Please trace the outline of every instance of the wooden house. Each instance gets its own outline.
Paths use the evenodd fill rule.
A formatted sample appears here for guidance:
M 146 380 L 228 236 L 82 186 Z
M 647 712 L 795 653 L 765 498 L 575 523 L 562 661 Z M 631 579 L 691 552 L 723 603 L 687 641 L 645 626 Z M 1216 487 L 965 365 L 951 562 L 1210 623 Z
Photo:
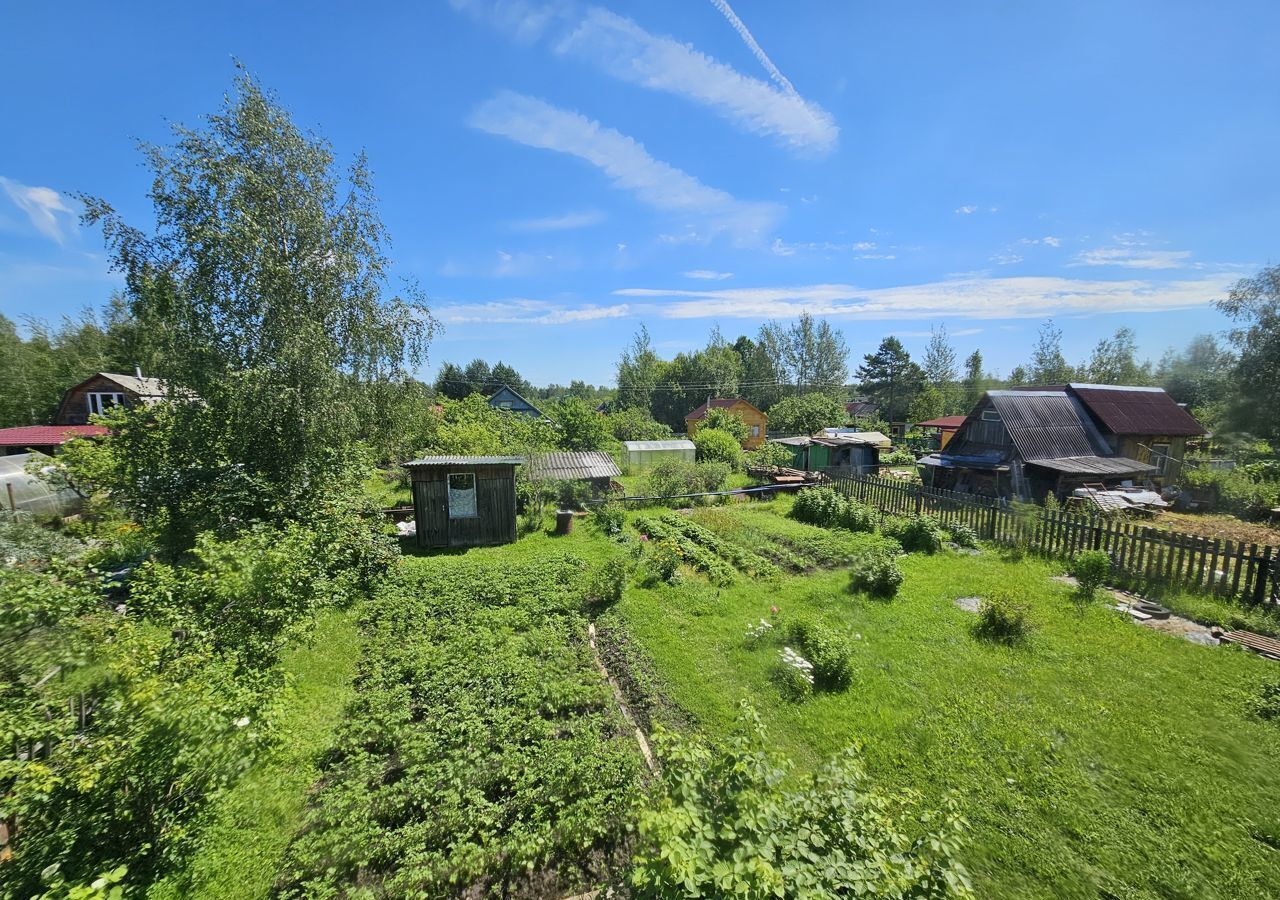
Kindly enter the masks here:
M 544 418 L 542 411 L 536 407 L 507 385 L 503 385 L 487 398 L 489 405 L 500 410 L 527 415 L 537 418 Z
M 936 449 L 944 449 L 965 421 L 967 417 L 963 415 L 945 416 L 914 424 L 916 428 L 936 436 Z
M 1065 385 L 1066 392 L 1079 400 L 1115 456 L 1131 458 L 1154 466 L 1153 482 L 1160 484 L 1180 477 L 1188 439 L 1206 434 L 1205 429 L 1162 388 L 1081 384 Z
M 863 432 L 845 431 L 837 433 L 774 439 L 774 443 L 786 446 L 793 454 L 791 467 L 805 471 L 823 471 L 836 470 L 853 474 L 877 474 L 880 466 L 880 451 L 890 446 L 889 439 L 879 432 Z
M 108 373 L 96 373 L 65 392 L 55 419 L 56 425 L 88 425 L 90 415 L 101 414 L 116 406 L 131 407 L 155 403 L 165 399 L 167 395 L 166 386 L 160 379 L 131 375 Z
M 1050 493 L 1061 499 L 1083 484 L 1113 486 L 1145 481 L 1157 471 L 1154 465 L 1115 453 L 1079 400 L 1065 390 L 1000 390 L 987 392 L 962 424 L 945 449 L 918 460 L 926 485 L 996 497 L 1041 501 Z
M 748 402 L 738 398 L 714 398 L 698 407 L 685 416 L 688 437 L 693 437 L 711 408 L 723 409 L 740 417 L 747 426 L 748 434 L 742 445 L 745 449 L 752 450 L 759 448 L 765 441 L 767 434 L 767 415 Z
M 514 542 L 516 538 L 516 510 L 515 467 L 525 461 L 519 456 L 434 456 L 411 461 L 405 464 L 411 475 L 417 546 L 424 548 L 449 548 L 494 545 Z

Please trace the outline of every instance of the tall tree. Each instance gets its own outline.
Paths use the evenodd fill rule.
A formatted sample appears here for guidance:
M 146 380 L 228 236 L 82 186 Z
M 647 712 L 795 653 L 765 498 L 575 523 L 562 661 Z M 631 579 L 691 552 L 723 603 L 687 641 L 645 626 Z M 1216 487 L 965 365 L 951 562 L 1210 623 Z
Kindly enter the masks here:
M 863 364 L 859 366 L 857 373 L 863 392 L 875 400 L 882 415 L 890 422 L 902 420 L 915 394 L 923 384 L 924 374 L 920 366 L 913 361 L 899 339 L 890 336 L 883 339 L 875 353 L 865 355 Z
M 946 325 L 941 325 L 936 329 L 931 329 L 931 336 L 925 352 L 922 365 L 928 385 L 933 388 L 938 399 L 933 405 L 941 407 L 942 411 L 936 415 L 951 414 L 960 404 L 960 400 L 957 382 L 959 371 L 956 353 L 949 340 Z
M 1238 352 L 1238 360 L 1234 370 L 1235 385 L 1229 415 L 1230 420 L 1237 428 L 1280 443 L 1280 265 L 1266 267 L 1253 277 L 1237 281 L 1225 298 L 1217 301 L 1216 306 L 1238 325 L 1228 333 Z
M 617 368 L 617 402 L 620 409 L 635 408 L 647 411 L 651 410 L 654 392 L 662 367 L 662 362 L 654 351 L 647 326 L 642 323 L 633 338 L 631 343 L 621 356 Z
M 156 339 L 155 372 L 178 400 L 193 393 L 201 402 L 174 404 L 171 440 L 150 478 L 181 478 L 182 489 L 162 494 L 169 527 L 196 527 L 217 513 L 243 521 L 276 515 L 309 498 L 347 465 L 359 436 L 370 382 L 394 380 L 423 359 L 435 325 L 426 306 L 414 292 L 405 297 L 386 294 L 385 230 L 377 214 L 367 161 L 360 155 L 342 177 L 336 170 L 333 151 L 321 138 L 300 131 L 275 99 L 246 74 L 201 131 L 175 125 L 172 146 L 146 146 L 156 224 L 151 234 L 128 225 L 105 200 L 85 196 L 85 223 L 101 225 L 116 268 L 124 273 L 130 311 Z
M 841 393 L 848 376 L 847 359 L 848 351 L 842 334 L 825 320 L 816 320 L 806 311 L 786 332 L 784 358 L 797 391 L 801 393 L 814 390 Z
M 1156 372 L 1156 381 L 1178 402 L 1187 404 L 1201 423 L 1211 428 L 1220 420 L 1228 404 L 1231 380 L 1235 364 L 1235 355 L 1228 349 L 1221 346 L 1213 335 L 1199 335 L 1194 337 L 1183 351 L 1169 350 L 1161 360 Z
M 449 362 L 444 362 L 438 372 L 434 387 L 437 394 L 449 399 L 462 399 L 469 395 L 473 392 L 473 387 L 465 372 L 461 367 Z
M 1040 327 L 1028 373 L 1032 383 L 1038 385 L 1064 384 L 1073 380 L 1076 374 L 1074 368 L 1068 364 L 1063 354 L 1061 345 L 1062 331 L 1049 319 Z
M 1102 338 L 1095 347 L 1085 368 L 1089 381 L 1099 384 L 1126 385 L 1149 385 L 1152 380 L 1151 362 L 1139 363 L 1137 359 L 1136 333 L 1130 327 L 1122 326 L 1109 338 Z
M 987 380 L 984 370 L 984 361 L 980 350 L 976 349 L 966 358 L 965 364 L 964 393 L 964 411 L 968 412 L 977 403 L 985 389 Z

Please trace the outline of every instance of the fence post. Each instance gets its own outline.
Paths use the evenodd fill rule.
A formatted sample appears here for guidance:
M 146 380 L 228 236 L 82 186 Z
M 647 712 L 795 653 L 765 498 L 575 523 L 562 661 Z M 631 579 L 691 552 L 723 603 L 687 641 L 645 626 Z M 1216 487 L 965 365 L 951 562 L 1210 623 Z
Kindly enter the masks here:
M 1273 548 L 1269 545 L 1264 548 L 1260 561 L 1259 573 L 1255 583 L 1253 601 L 1258 604 L 1264 603 L 1268 590 L 1268 583 L 1274 573 L 1271 559 Z

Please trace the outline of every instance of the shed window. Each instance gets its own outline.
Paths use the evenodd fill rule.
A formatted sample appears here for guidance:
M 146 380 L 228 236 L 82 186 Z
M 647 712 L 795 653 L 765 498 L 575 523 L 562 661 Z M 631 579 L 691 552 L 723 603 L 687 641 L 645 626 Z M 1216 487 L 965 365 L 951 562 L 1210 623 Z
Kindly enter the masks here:
M 750 428 L 750 437 L 754 439 L 760 436 L 760 425 L 751 425 Z
M 981 414 L 981 420 L 987 422 L 997 422 L 1001 421 L 999 412 L 993 408 L 985 408 Z
M 1158 474 L 1163 475 L 1168 474 L 1170 447 L 1170 443 L 1154 443 L 1151 447 L 1151 464 L 1155 466 Z
M 124 393 L 114 392 L 92 392 L 87 394 L 87 401 L 90 414 L 99 415 L 111 408 L 123 405 L 124 401 Z
M 450 519 L 465 518 L 474 518 L 478 517 L 476 493 L 475 473 L 450 473 L 448 477 L 448 511 Z

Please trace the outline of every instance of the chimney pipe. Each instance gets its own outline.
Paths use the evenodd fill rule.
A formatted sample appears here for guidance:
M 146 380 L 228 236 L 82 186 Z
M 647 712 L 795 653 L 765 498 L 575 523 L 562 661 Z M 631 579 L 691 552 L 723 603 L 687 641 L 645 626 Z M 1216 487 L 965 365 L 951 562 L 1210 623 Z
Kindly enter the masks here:
M 140 365 L 135 364 L 135 370 L 136 376 L 140 381 L 143 377 L 142 370 Z

